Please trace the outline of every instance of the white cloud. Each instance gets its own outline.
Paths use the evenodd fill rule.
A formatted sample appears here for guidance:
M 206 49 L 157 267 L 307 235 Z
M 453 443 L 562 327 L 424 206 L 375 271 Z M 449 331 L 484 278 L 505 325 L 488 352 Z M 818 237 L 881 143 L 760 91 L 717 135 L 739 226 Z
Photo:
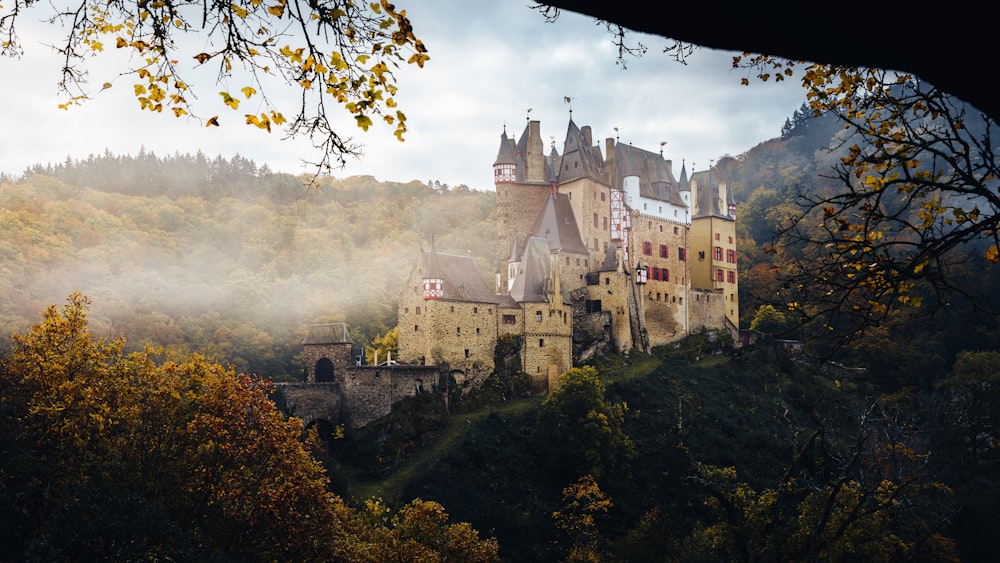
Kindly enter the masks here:
M 783 122 L 802 102 L 802 91 L 795 83 L 740 85 L 740 77 L 730 70 L 731 54 L 701 49 L 683 66 L 662 55 L 660 38 L 640 37 L 650 48 L 644 58 L 630 61 L 626 71 L 615 65 L 615 53 L 603 31 L 592 20 L 567 12 L 552 25 L 520 0 L 470 4 L 451 0 L 405 6 L 432 57 L 424 69 L 406 68 L 398 73 L 400 92 L 397 98 L 408 117 L 407 142 L 397 142 L 390 128 L 377 125 L 366 133 L 355 128 L 345 113 L 343 132 L 365 145 L 363 160 L 350 162 L 338 175 L 371 174 L 382 180 L 434 180 L 481 189 L 492 189 L 492 165 L 503 126 L 514 136 L 523 130 L 527 108 L 533 108 L 530 118 L 542 120 L 543 139 L 553 135 L 560 151 L 569 113 L 563 96 L 573 96 L 573 117 L 578 125 L 592 125 L 595 139 L 601 141 L 618 127 L 621 140 L 652 151 L 667 140 L 666 153 L 679 172 L 681 158 L 702 166 L 724 154 L 737 154 L 777 134 Z M 316 159 L 308 142 L 283 140 L 280 133 L 265 134 L 242 124 L 242 117 L 219 108 L 225 127 L 209 128 L 169 116 L 139 111 L 127 79 L 78 108 L 59 110 L 56 88 L 60 59 L 36 44 L 34 34 L 54 31 L 41 24 L 21 28 L 30 49 L 23 60 L 0 60 L 1 96 L 0 171 L 15 175 L 34 163 L 56 162 L 103 152 L 135 154 L 141 147 L 160 155 L 201 151 L 210 156 L 240 154 L 279 171 L 302 173 L 300 159 Z M 222 105 L 211 77 L 199 76 L 201 101 Z M 94 72 L 95 84 L 115 76 Z

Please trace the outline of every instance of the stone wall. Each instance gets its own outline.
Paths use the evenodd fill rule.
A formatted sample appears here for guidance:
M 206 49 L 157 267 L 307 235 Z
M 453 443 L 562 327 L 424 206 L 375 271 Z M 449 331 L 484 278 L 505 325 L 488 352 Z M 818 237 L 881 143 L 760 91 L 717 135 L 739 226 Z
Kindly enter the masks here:
M 336 383 L 276 383 L 276 402 L 285 414 L 302 419 L 306 426 L 320 420 L 335 424 L 344 423 L 353 428 L 361 427 L 391 412 L 392 405 L 406 397 L 438 391 L 440 378 L 438 368 L 430 366 L 352 366 L 339 373 Z
M 439 384 L 438 368 L 432 366 L 358 366 L 348 370 L 344 379 L 337 381 L 341 388 L 342 420 L 353 428 L 361 427 L 391 412 L 392 405 L 406 397 L 412 397 L 420 393 L 437 391 Z

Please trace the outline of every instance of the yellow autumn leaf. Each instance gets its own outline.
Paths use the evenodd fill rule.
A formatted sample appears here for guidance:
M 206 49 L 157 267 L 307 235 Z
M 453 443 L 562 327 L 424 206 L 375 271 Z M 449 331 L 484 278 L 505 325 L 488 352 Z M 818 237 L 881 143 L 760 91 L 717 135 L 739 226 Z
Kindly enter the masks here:
M 245 96 L 248 99 L 252 96 L 256 94 L 257 92 L 255 89 L 249 86 L 248 86 L 241 88 L 241 91 Z

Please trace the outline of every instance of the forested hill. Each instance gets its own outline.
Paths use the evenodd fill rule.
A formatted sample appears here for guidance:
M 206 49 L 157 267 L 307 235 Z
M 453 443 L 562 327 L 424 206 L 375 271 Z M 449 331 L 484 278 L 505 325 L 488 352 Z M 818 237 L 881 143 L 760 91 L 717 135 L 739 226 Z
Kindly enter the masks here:
M 206 159 L 202 154 L 160 158 L 142 151 L 136 156 L 101 155 L 55 165 L 30 167 L 19 180 L 4 179 L 0 185 L 0 264 L 0 334 L 25 331 L 48 305 L 62 303 L 75 289 L 94 299 L 91 323 L 97 335 L 126 334 L 132 347 L 147 343 L 208 353 L 212 358 L 243 371 L 276 377 L 301 376 L 299 344 L 310 321 L 346 321 L 361 345 L 394 326 L 400 286 L 420 251 L 434 236 L 439 250 L 476 256 L 485 275 L 493 272 L 495 247 L 494 193 L 430 182 L 381 182 L 370 176 L 322 180 L 314 187 L 289 174 L 275 174 L 241 157 Z
M 775 301 L 784 283 L 774 268 L 785 258 L 792 256 L 808 259 L 810 250 L 782 245 L 775 237 L 777 229 L 800 211 L 798 195 L 825 196 L 843 191 L 844 187 L 833 170 L 847 150 L 843 123 L 831 115 L 815 116 L 804 105 L 786 122 L 780 137 L 764 141 L 741 155 L 721 157 L 713 176 L 727 181 L 737 201 L 737 224 L 741 319 L 745 328 L 749 327 L 762 304 Z M 960 289 L 948 295 L 935 295 L 933 290 L 922 289 L 928 294 L 947 303 L 931 317 L 927 307 L 904 310 L 867 332 L 863 339 L 838 352 L 838 360 L 851 365 L 869 368 L 886 384 L 893 388 L 908 386 L 932 386 L 943 377 L 962 350 L 1000 349 L 1000 328 L 997 324 L 1000 298 L 995 289 L 1000 283 L 1000 271 L 976 259 L 983 250 L 958 248 L 956 252 L 968 252 L 968 265 L 954 269 L 949 281 Z M 969 117 L 968 127 L 974 128 L 982 125 Z M 802 333 L 793 331 L 784 337 L 800 338 Z M 976 298 L 971 302 L 962 293 Z

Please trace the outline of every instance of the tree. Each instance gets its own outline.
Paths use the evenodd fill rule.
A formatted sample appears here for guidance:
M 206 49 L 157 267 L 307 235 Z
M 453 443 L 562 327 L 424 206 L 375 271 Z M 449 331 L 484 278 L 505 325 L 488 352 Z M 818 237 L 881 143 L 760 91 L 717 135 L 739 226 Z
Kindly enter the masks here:
M 563 504 L 561 509 L 551 514 L 556 525 L 566 538 L 568 562 L 600 561 L 599 551 L 602 538 L 599 528 L 599 521 L 606 516 L 613 503 L 601 489 L 593 476 L 589 474 L 580 477 L 571 485 L 563 489 Z
M 394 327 L 383 334 L 377 336 L 373 339 L 372 344 L 365 346 L 365 356 L 366 362 L 370 365 L 375 363 L 376 359 L 382 360 L 387 359 L 391 356 L 398 358 L 398 327 Z
M 89 299 L 75 292 L 61 310 L 51 306 L 30 332 L 14 336 L 11 350 L 0 365 L 0 523 L 0 551 L 11 560 L 81 561 L 86 560 L 325 561 L 370 561 L 373 550 L 404 553 L 410 541 L 421 543 L 420 553 L 438 561 L 494 561 L 496 542 L 482 539 L 468 524 L 448 524 L 442 507 L 416 501 L 399 512 L 390 534 L 363 517 L 330 492 L 326 471 L 310 453 L 315 436 L 304 442 L 302 420 L 284 417 L 270 398 L 271 384 L 193 356 L 181 361 L 164 359 L 151 349 L 126 355 L 124 339 L 98 339 L 88 330 Z
M 1000 168 L 992 141 L 998 125 L 985 115 L 977 115 L 958 99 L 914 77 L 877 69 L 835 67 L 813 64 L 806 68 L 803 80 L 815 114 L 835 114 L 846 128 L 833 148 L 841 158 L 829 176 L 836 188 L 799 193 L 800 212 L 783 225 L 776 244 L 797 249 L 780 267 L 779 277 L 787 291 L 781 296 L 803 323 L 818 320 L 825 338 L 848 342 L 864 335 L 869 328 L 887 322 L 897 308 L 917 307 L 930 315 L 947 306 L 953 295 L 964 293 L 954 272 L 977 262 L 981 264 L 1000 262 L 1000 199 L 996 192 Z M 787 68 L 788 63 L 756 56 L 749 64 Z
M 359 146 L 333 129 L 331 106 L 343 106 L 361 129 L 368 130 L 378 118 L 390 126 L 401 141 L 406 131 L 406 115 L 396 108 L 394 70 L 401 63 L 422 66 L 429 58 L 425 46 L 415 35 L 405 10 L 398 10 L 386 0 L 380 2 L 252 0 L 228 3 L 204 0 L 112 1 L 81 0 L 69 8 L 54 8 L 32 0 L 12 0 L 0 14 L 0 55 L 17 56 L 23 51 L 16 25 L 26 14 L 52 8 L 40 17 L 64 24 L 69 30 L 57 50 L 64 58 L 60 88 L 68 96 L 64 108 L 82 103 L 93 94 L 87 82 L 86 60 L 112 47 L 132 53 L 137 63 L 119 73 L 134 80 L 132 87 L 141 110 L 194 116 L 210 127 L 226 122 L 224 117 L 200 115 L 195 101 L 197 97 L 181 70 L 178 62 L 194 59 L 200 65 L 215 63 L 220 83 L 231 78 L 244 82 L 238 91 L 220 91 L 222 101 L 237 112 L 241 103 L 252 99 L 261 109 L 239 115 L 248 124 L 269 132 L 281 126 L 288 136 L 309 137 L 322 156 L 315 164 L 322 173 L 335 163 L 343 164 L 346 156 L 358 154 Z M 301 92 L 297 109 L 278 107 L 265 86 L 270 76 Z M 101 90 L 112 87 L 112 82 L 103 82 Z M 214 46 L 203 51 L 195 45 Z
M 750 330 L 758 331 L 770 334 L 780 333 L 785 328 L 787 321 L 784 314 L 771 305 L 766 304 L 759 307 L 750 324 Z
M 634 444 L 622 428 L 627 405 L 610 403 L 606 398 L 604 386 L 593 365 L 570 369 L 560 377 L 558 390 L 547 396 L 539 412 L 534 438 L 546 445 L 550 463 L 563 475 L 568 471 L 577 475 L 591 474 L 599 477 L 610 471 L 627 470 L 629 461 L 634 455 Z

